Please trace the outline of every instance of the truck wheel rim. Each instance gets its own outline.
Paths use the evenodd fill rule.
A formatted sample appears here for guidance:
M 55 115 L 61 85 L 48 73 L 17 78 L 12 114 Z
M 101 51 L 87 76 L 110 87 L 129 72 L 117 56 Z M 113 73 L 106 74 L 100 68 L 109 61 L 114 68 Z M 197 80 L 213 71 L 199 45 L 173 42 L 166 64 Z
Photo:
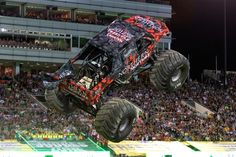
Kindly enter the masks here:
M 181 69 L 178 69 L 173 75 L 171 78 L 171 81 L 174 82 L 178 81 L 180 78 L 182 73 Z
M 121 121 L 120 128 L 119 126 L 119 131 L 122 132 L 125 130 L 129 123 L 129 119 L 127 117 L 125 120 Z

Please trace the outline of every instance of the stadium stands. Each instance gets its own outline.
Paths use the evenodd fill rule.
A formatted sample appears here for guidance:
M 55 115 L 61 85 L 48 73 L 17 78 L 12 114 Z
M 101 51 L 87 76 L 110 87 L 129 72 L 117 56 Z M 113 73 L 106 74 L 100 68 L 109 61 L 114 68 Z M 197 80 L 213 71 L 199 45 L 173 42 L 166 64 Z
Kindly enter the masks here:
M 236 75 L 229 75 L 229 80 L 230 86 L 226 89 L 218 86 L 213 82 L 209 80 L 202 83 L 195 81 L 189 81 L 184 88 L 176 92 L 170 93 L 153 89 L 148 82 L 144 86 L 140 81 L 131 86 L 126 86 L 117 91 L 111 92 L 110 95 L 124 97 L 133 102 L 145 111 L 140 114 L 137 124 L 128 139 L 141 141 L 152 140 L 161 140 L 168 141 L 172 140 L 189 141 L 235 141 L 236 129 L 235 115 L 236 107 L 235 105 L 236 95 L 235 87 Z M 37 75 L 28 76 L 26 75 L 16 76 L 17 83 L 13 80 L 0 86 L 0 107 L 3 112 L 0 112 L 0 133 L 2 139 L 9 139 L 14 138 L 15 130 L 25 130 L 41 132 L 46 132 L 55 131 L 59 133 L 69 132 L 74 133 L 81 131 L 96 140 L 102 141 L 103 145 L 108 143 L 102 137 L 98 135 L 93 127 L 93 118 L 82 111 L 76 110 L 73 114 L 63 115 L 53 111 L 45 111 L 42 107 L 27 96 L 26 89 L 36 95 L 42 92 Z M 189 99 L 198 102 L 212 110 L 217 114 L 204 118 L 199 116 L 192 110 L 181 104 L 181 100 L 187 100 Z
M 69 43 L 65 42 L 67 41 L 63 39 L 64 40 L 57 39 L 59 40 L 53 39 L 44 39 L 28 37 L 28 38 L 25 36 L 22 36 L 18 37 L 4 37 L 0 38 L 0 47 L 11 48 L 21 48 L 28 49 L 45 50 L 49 50 L 66 51 L 70 51 L 70 48 Z
M 49 20 L 67 22 L 76 22 L 86 24 L 106 25 L 110 24 L 110 23 L 118 17 L 118 15 L 114 16 L 108 15 L 100 15 L 96 12 L 92 11 L 88 12 L 78 11 L 75 14 L 75 19 L 71 19 L 71 11 L 69 10 L 56 9 L 44 7 L 31 6 L 27 6 L 25 9 L 25 15 L 20 15 L 19 11 L 21 7 L 17 6 L 1 5 L 0 6 L 0 15 L 4 16 L 19 17 L 29 18 L 34 19 Z

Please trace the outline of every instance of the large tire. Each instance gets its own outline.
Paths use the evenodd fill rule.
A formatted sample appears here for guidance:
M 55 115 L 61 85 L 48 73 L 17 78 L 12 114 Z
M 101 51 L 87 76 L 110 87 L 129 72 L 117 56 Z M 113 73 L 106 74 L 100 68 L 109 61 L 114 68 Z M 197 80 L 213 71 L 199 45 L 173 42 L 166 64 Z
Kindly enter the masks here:
M 57 89 L 51 90 L 46 90 L 45 93 L 45 97 L 47 104 L 51 106 L 57 110 L 61 112 L 68 113 L 70 113 L 74 111 L 76 107 L 74 105 L 70 100 L 70 96 L 68 95 L 67 95 L 56 88 Z
M 134 105 L 130 102 L 124 99 L 117 98 L 113 98 L 105 103 L 98 112 L 96 116 L 95 123 L 95 127 L 97 132 L 105 138 L 113 142 L 119 142 L 127 138 L 128 134 L 129 135 L 133 128 L 133 123 L 135 122 L 137 114 Z
M 168 90 L 172 91 L 178 89 L 183 85 L 187 78 L 189 74 L 189 71 L 190 67 L 188 59 L 178 52 L 173 50 L 168 50 L 164 52 L 160 54 L 160 55 L 155 62 L 153 67 L 150 72 L 150 80 L 151 82 L 156 88 L 161 89 Z

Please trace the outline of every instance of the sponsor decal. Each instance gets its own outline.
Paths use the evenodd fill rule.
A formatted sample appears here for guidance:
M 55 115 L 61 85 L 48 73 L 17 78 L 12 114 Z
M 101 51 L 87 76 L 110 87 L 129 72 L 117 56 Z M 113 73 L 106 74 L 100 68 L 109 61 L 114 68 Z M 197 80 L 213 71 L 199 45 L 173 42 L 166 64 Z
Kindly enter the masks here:
M 154 29 L 160 31 L 161 31 L 161 26 L 158 24 L 150 20 L 139 16 L 135 16 L 135 20 L 137 24 L 141 24 L 144 28 L 150 29 Z
M 126 74 L 132 71 L 137 68 L 137 67 L 143 63 L 145 63 L 143 62 L 151 56 L 151 52 L 150 54 L 149 50 L 147 50 L 138 57 L 137 58 L 135 61 L 131 62 L 132 63 L 126 66 L 126 67 L 122 72 L 122 74 Z
M 117 27 L 118 28 L 112 28 L 108 29 L 107 36 L 112 39 L 118 42 L 123 43 L 121 42 L 132 40 L 130 39 L 134 36 L 128 32 L 128 30 Z

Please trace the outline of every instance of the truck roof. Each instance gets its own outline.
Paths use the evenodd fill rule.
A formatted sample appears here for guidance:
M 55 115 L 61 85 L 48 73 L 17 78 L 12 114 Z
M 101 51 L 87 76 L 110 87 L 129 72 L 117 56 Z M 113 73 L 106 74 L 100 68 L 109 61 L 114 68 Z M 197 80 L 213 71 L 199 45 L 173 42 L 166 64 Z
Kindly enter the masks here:
M 145 34 L 147 34 L 152 38 L 158 42 L 162 36 L 169 32 L 169 31 L 165 24 L 163 23 L 159 20 L 146 16 L 145 17 L 141 16 L 131 16 L 131 17 L 123 21 L 122 20 L 118 19 L 114 21 L 105 29 L 88 42 L 91 42 L 89 43 L 99 48 L 108 52 L 115 53 L 119 52 L 120 51 L 134 39 L 138 39 Z
M 162 21 L 152 17 L 148 16 L 132 16 L 124 21 L 134 26 L 138 27 L 142 29 L 147 33 L 153 37 L 158 43 L 160 39 L 163 35 L 165 35 L 170 32 L 169 31 L 168 27 Z

